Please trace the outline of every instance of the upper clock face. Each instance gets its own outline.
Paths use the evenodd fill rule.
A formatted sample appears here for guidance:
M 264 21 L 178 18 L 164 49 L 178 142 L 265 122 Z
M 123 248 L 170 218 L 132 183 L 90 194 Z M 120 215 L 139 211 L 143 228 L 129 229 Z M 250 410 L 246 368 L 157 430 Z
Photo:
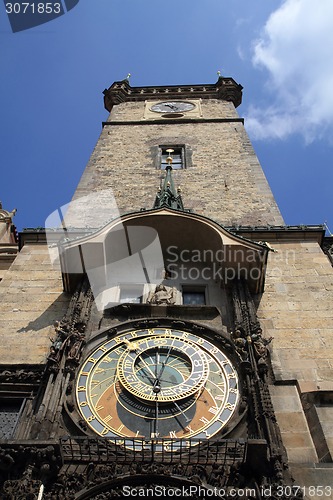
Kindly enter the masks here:
M 125 333 L 105 342 L 94 351 L 81 367 L 76 386 L 76 396 L 79 410 L 91 429 L 101 436 L 112 438 L 121 436 L 125 437 L 146 439 L 171 438 L 176 439 L 194 437 L 202 439 L 208 438 L 221 431 L 236 410 L 239 395 L 237 374 L 232 364 L 222 351 L 208 341 L 190 333 L 174 329 L 156 328 L 151 330 L 143 329 Z
M 176 113 L 189 111 L 195 108 L 195 105 L 190 102 L 174 101 L 172 102 L 161 102 L 153 105 L 150 109 L 153 111 L 161 113 Z

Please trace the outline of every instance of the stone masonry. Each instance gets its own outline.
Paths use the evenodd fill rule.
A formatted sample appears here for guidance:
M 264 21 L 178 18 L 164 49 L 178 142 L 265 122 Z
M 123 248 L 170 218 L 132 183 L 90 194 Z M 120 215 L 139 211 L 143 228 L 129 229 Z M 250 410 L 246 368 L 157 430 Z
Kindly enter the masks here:
M 331 485 L 332 481 L 333 431 L 332 423 L 333 413 L 333 312 L 332 308 L 333 296 L 333 270 L 329 260 L 322 250 L 317 241 L 293 240 L 283 241 L 283 237 L 270 241 L 268 235 L 268 240 L 275 251 L 269 255 L 265 287 L 265 291 L 260 300 L 258 311 L 258 315 L 266 337 L 274 337 L 270 348 L 275 381 L 275 385 L 270 388 L 276 416 L 287 452 L 290 465 L 297 483 L 306 487 Z M 320 498 L 315 489 L 306 498 Z M 333 494 L 327 494 L 324 498 L 333 498 Z
M 54 336 L 54 322 L 62 318 L 67 309 L 69 297 L 63 291 L 61 273 L 50 261 L 47 245 L 25 245 L 0 283 L 0 329 L 1 333 L 0 358 L 2 364 L 44 364 L 50 347 L 50 337 Z
M 95 228 L 96 220 L 95 215 L 97 211 L 99 220 L 109 221 L 112 215 L 110 196 L 108 189 L 112 189 L 120 213 L 125 213 L 146 208 L 152 208 L 156 192 L 165 173 L 156 168 L 156 150 L 159 145 L 183 145 L 190 150 L 192 158 L 191 165 L 186 169 L 174 171 L 174 179 L 176 186 L 181 188 L 186 207 L 226 225 L 235 224 L 253 225 L 282 224 L 283 221 L 265 177 L 242 124 L 232 103 L 215 100 L 202 100 L 201 106 L 203 116 L 201 120 L 166 121 L 162 124 L 160 117 L 155 121 L 143 119 L 145 102 L 125 103 L 114 106 L 112 111 L 75 193 L 75 209 L 69 210 L 67 221 L 68 226 L 90 225 Z M 210 120 L 217 120 L 214 124 Z

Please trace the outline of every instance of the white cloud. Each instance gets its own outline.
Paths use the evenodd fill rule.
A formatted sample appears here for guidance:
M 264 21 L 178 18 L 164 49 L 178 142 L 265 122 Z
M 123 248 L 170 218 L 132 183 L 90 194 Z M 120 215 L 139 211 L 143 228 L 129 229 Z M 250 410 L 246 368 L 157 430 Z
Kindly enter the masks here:
M 271 137 L 284 138 L 293 133 L 301 133 L 309 143 L 318 138 L 332 137 L 333 125 L 333 0 L 320 0 L 316 3 L 311 0 L 285 0 L 281 7 L 271 14 L 264 28 L 261 38 L 255 41 L 253 61 L 255 66 L 266 68 L 270 74 L 266 85 L 272 104 L 266 109 L 250 107 L 246 123 L 250 134 L 258 139 Z
M 239 57 L 242 61 L 245 61 L 246 59 L 246 55 L 245 57 L 244 51 L 240 45 L 238 45 L 236 49 Z

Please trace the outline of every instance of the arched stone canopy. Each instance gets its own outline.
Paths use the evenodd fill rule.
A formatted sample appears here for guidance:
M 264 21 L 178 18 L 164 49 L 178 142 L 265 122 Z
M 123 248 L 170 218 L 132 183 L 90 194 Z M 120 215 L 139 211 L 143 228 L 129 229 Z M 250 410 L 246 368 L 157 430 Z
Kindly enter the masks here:
M 245 279 L 253 293 L 263 292 L 265 271 L 268 249 L 265 245 L 247 240 L 233 234 L 209 219 L 192 213 L 163 208 L 125 215 L 111 222 L 93 234 L 71 241 L 64 242 L 60 247 L 60 260 L 65 291 L 72 292 L 81 276 L 86 273 L 95 291 L 101 290 L 113 283 L 141 282 L 157 284 L 164 280 L 160 273 L 164 269 L 167 273 L 170 266 L 195 266 L 206 269 L 206 275 L 208 280 L 209 269 L 221 269 L 216 279 L 224 281 L 226 285 L 235 278 Z
M 224 488 L 215 488 L 214 494 L 212 494 L 212 486 L 203 483 L 208 475 L 202 466 L 193 467 L 191 479 L 183 476 L 170 475 L 170 473 L 165 474 L 166 470 L 168 473 L 171 468 L 166 465 L 161 466 L 155 465 L 146 466 L 147 470 L 146 473 L 126 475 L 116 479 L 110 479 L 106 476 L 102 482 L 89 488 L 85 488 L 74 495 L 77 500 L 93 500 L 99 498 L 111 498 L 115 496 L 122 498 L 127 496 L 134 497 L 140 497 L 144 496 L 153 497 L 154 493 L 158 496 L 172 496 L 179 497 L 183 495 L 190 495 L 193 500 L 201 498 L 203 494 L 208 496 L 207 490 L 211 490 L 209 493 L 209 498 L 220 498 L 218 491 L 224 491 Z M 180 472 L 184 472 L 184 468 L 178 466 Z M 175 470 L 178 467 L 174 465 Z M 218 481 L 222 482 L 223 478 Z M 99 496 L 105 494 L 106 496 Z

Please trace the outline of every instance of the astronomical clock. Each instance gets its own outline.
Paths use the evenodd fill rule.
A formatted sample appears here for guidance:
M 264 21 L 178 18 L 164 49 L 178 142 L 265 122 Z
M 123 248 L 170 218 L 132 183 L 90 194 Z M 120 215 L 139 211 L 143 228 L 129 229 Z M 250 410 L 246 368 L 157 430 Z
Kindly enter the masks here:
M 190 332 L 169 328 L 155 328 L 128 331 L 103 342 L 93 350 L 81 365 L 76 382 L 76 402 L 78 410 L 90 430 L 106 438 L 124 438 L 124 446 L 132 446 L 133 439 L 148 440 L 162 438 L 166 451 L 170 445 L 167 440 L 172 439 L 177 448 L 177 440 L 195 438 L 199 440 L 213 437 L 221 434 L 235 413 L 239 403 L 239 383 L 236 368 L 227 355 L 215 344 Z

